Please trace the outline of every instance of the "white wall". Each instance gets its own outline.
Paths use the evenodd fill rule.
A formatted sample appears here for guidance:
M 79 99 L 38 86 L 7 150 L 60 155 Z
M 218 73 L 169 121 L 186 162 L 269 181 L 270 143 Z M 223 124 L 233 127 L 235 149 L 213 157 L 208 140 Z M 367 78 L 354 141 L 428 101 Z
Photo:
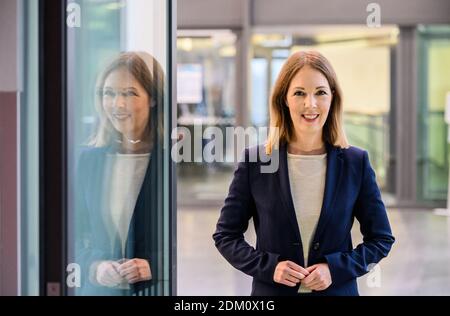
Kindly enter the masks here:
M 167 58 L 169 57 L 167 54 L 168 37 L 167 30 L 167 10 L 166 1 L 162 0 L 153 1 L 145 0 L 128 0 L 125 12 L 125 24 L 126 44 L 125 51 L 144 51 L 153 55 L 160 63 L 166 73 Z

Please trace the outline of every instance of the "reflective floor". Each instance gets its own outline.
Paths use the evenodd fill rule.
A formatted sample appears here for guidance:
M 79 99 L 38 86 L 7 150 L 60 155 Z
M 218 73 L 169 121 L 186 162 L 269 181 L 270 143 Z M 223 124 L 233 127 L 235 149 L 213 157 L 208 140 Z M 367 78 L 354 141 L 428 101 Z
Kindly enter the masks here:
M 389 209 L 389 216 L 396 241 L 388 258 L 383 260 L 377 269 L 358 280 L 360 295 L 450 295 L 450 217 L 434 215 L 431 210 L 407 210 Z M 215 248 L 212 237 L 219 214 L 221 205 L 214 206 L 211 201 L 207 207 L 179 206 L 178 211 L 178 295 L 249 295 L 251 287 L 251 278 L 232 267 L 221 256 Z M 355 220 L 353 235 L 355 244 L 361 241 L 358 224 Z M 251 224 L 245 238 L 253 245 L 255 237 L 253 226 Z

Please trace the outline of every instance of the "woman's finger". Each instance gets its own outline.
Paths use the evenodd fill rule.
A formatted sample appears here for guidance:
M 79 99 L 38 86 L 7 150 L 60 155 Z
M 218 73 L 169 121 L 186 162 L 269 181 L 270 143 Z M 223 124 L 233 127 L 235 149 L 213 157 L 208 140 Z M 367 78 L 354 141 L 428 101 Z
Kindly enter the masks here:
M 139 277 L 139 273 L 136 271 L 132 272 L 131 272 L 124 277 L 128 280 L 130 280 L 134 278 Z
M 285 280 L 287 280 L 296 284 L 300 281 L 296 278 L 289 275 L 288 274 L 285 278 Z
M 296 285 L 297 284 L 288 280 L 285 279 L 281 281 L 281 283 L 290 287 L 295 287 Z
M 118 267 L 119 272 L 121 270 L 127 269 L 131 267 L 136 266 L 136 260 L 134 259 L 130 259 L 130 260 L 123 262 L 125 263 L 120 264 L 119 269 Z
M 317 272 L 315 271 L 311 273 L 305 277 L 302 281 L 305 285 L 307 284 L 311 284 L 317 277 Z
M 314 280 L 308 284 L 303 284 L 307 287 L 311 289 L 312 289 L 316 287 L 321 285 L 322 283 L 321 281 L 316 279 L 317 280 Z
M 111 266 L 105 271 L 104 275 L 110 282 L 114 282 L 116 283 L 120 282 L 121 278 L 117 271 L 115 270 L 113 266 Z
M 289 275 L 290 275 L 294 277 L 299 280 L 303 280 L 305 277 L 305 275 L 299 272 L 292 269 L 291 269 L 288 271 Z
M 324 286 L 320 286 L 316 288 L 315 291 L 322 291 L 326 289 L 328 287 Z
M 128 268 L 120 270 L 120 275 L 123 277 L 129 274 L 137 271 L 139 269 L 135 266 L 133 266 Z
M 311 274 L 306 269 L 295 263 L 291 261 L 287 261 L 287 266 L 292 269 L 303 274 L 304 276 Z
M 129 283 L 131 284 L 141 281 L 139 277 L 134 277 L 136 278 L 129 279 L 128 282 Z

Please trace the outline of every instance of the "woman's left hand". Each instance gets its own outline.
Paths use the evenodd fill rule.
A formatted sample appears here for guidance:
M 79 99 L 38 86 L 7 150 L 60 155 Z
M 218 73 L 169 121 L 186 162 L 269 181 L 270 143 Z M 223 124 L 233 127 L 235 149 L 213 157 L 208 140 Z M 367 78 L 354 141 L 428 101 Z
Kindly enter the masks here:
M 137 282 L 150 280 L 152 277 L 150 266 L 148 261 L 144 259 L 137 258 L 133 258 L 123 263 L 118 267 L 118 271 L 120 275 L 126 279 L 128 283 L 132 284 Z
M 326 289 L 330 286 L 332 282 L 331 275 L 328 264 L 326 263 L 319 263 L 321 264 L 316 264 L 306 268 L 310 274 L 304 279 L 301 282 L 304 286 L 312 290 L 317 291 L 322 291 Z

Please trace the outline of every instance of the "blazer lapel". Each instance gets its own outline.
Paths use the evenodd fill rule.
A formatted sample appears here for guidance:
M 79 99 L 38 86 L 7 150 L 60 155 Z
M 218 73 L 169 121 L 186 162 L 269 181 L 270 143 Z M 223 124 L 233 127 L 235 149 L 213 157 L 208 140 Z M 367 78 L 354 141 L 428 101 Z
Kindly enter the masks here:
M 300 234 L 294 206 L 291 193 L 289 177 L 288 169 L 287 154 L 287 145 L 280 145 L 279 152 L 279 177 L 281 193 L 284 206 L 283 209 L 286 213 L 291 224 L 296 237 L 301 243 L 301 238 Z M 303 254 L 303 250 L 301 253 Z
M 333 211 L 333 207 L 336 199 L 339 186 L 342 179 L 343 164 L 343 160 L 342 156 L 341 149 L 335 147 L 327 143 L 327 163 L 326 178 L 324 195 L 322 208 L 318 223 L 314 235 L 314 239 L 312 239 L 312 242 L 317 242 L 324 230 Z

